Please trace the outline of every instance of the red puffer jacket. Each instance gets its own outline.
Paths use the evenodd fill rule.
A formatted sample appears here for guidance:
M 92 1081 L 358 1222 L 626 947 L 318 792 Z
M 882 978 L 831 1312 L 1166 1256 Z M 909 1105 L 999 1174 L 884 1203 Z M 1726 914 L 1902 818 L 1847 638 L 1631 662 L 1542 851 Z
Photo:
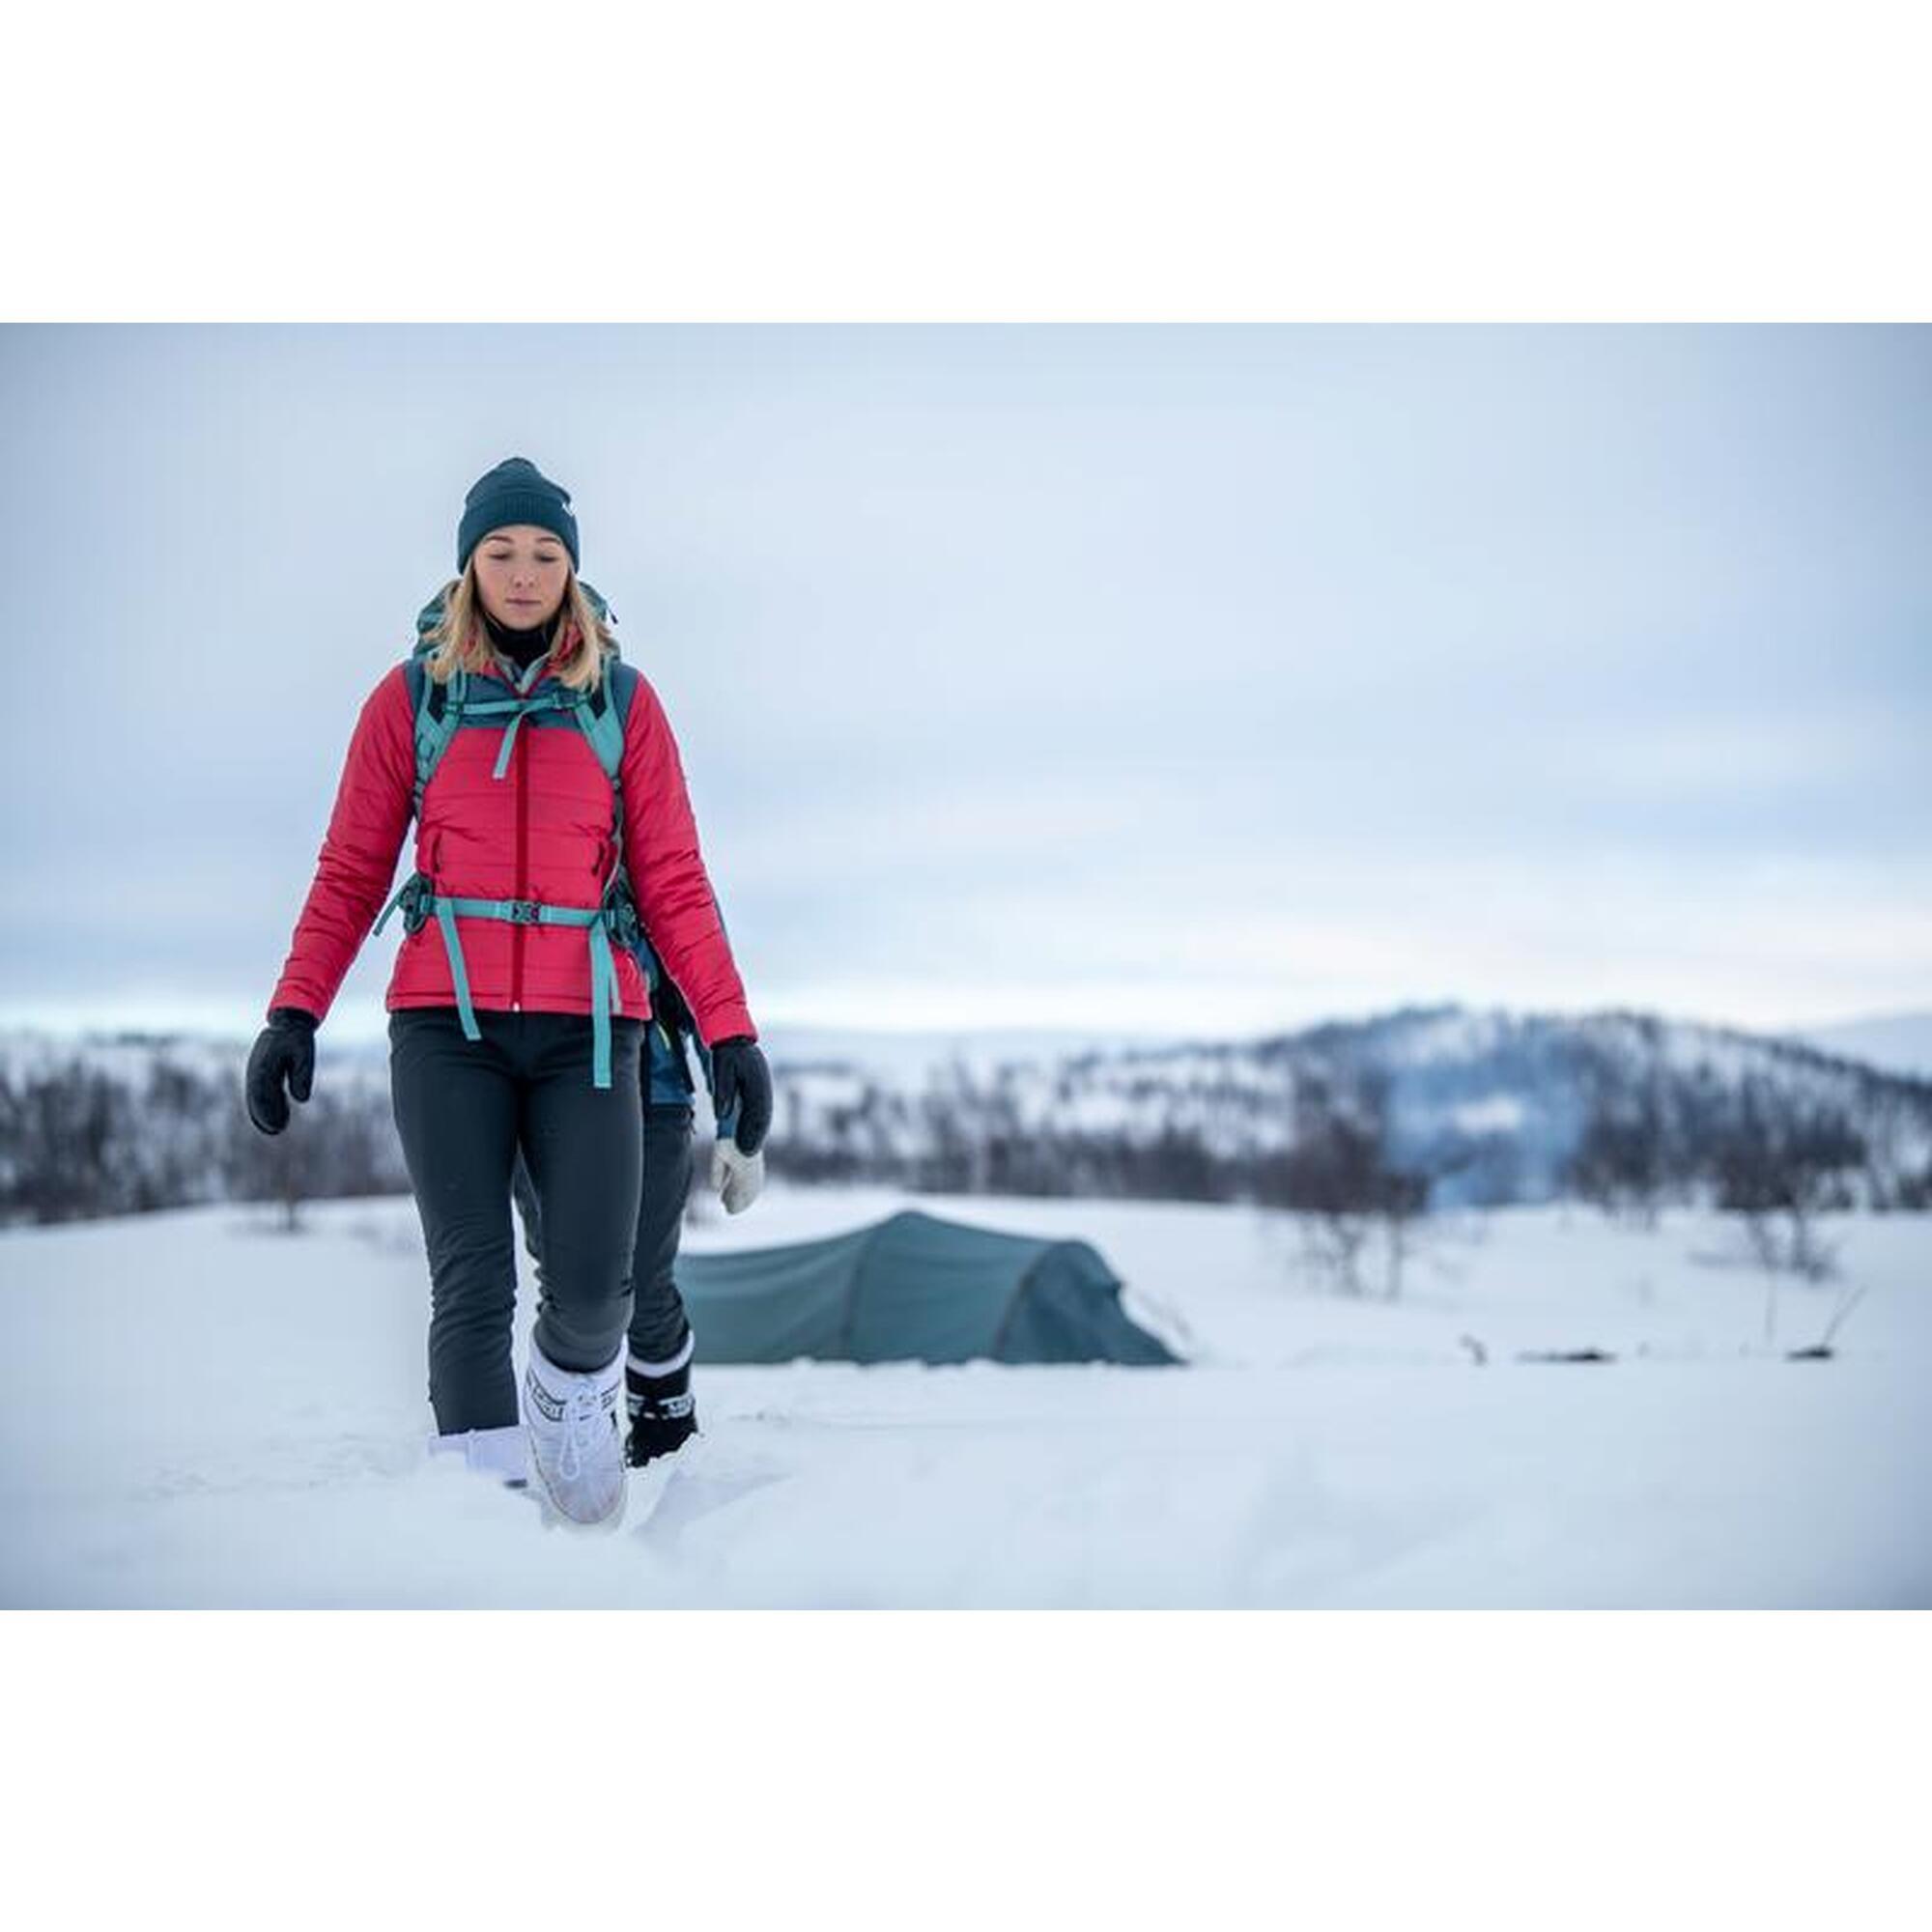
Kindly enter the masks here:
M 414 861 L 441 895 L 596 908 L 611 864 L 611 788 L 593 750 L 579 728 L 530 728 L 519 729 L 504 777 L 492 777 L 504 731 L 471 724 L 456 732 L 425 790 Z M 388 894 L 411 816 L 415 769 L 414 728 L 406 666 L 397 665 L 366 699 L 351 744 L 314 878 L 270 1007 L 294 1006 L 324 1018 Z M 706 871 L 676 744 L 657 694 L 640 674 L 626 718 L 621 763 L 625 858 L 642 923 L 669 976 L 684 994 L 704 1043 L 755 1032 Z M 459 931 L 473 1007 L 480 1009 L 591 1012 L 591 954 L 583 928 L 462 917 Z M 403 942 L 386 996 L 387 1009 L 457 1005 L 442 939 L 433 920 Z M 637 955 L 616 947 L 616 1012 L 646 1018 L 650 1004 Z M 471 689 L 514 696 L 507 679 L 494 676 L 471 680 Z M 532 691 L 555 682 L 547 670 Z

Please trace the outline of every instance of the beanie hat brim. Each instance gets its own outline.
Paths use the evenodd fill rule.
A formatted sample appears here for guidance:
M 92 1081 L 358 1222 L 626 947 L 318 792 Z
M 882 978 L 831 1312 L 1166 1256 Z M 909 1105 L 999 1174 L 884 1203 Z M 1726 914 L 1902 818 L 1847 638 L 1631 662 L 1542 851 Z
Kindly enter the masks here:
M 525 459 L 511 458 L 479 479 L 468 494 L 457 539 L 457 571 L 463 572 L 476 545 L 494 529 L 525 523 L 551 531 L 565 545 L 574 569 L 581 567 L 577 522 L 569 506 L 569 494 L 545 476 Z

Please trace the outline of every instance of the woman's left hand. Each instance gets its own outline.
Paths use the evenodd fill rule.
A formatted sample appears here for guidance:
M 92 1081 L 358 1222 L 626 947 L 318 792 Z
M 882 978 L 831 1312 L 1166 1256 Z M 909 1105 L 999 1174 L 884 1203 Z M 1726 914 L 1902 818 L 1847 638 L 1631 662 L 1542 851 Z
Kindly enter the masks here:
M 742 1152 L 731 1138 L 720 1137 L 712 1143 L 710 1184 L 719 1195 L 727 1214 L 743 1212 L 758 1196 L 764 1184 L 764 1159 L 762 1151 L 749 1155 Z

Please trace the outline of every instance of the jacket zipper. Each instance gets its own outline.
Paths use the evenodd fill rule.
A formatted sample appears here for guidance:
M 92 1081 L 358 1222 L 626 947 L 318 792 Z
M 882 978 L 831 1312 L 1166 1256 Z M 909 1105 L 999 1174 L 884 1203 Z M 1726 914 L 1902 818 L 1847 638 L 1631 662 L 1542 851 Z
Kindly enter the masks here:
M 523 778 L 527 733 L 519 731 L 519 741 L 513 750 L 511 775 L 516 796 L 516 898 L 521 901 L 528 896 L 526 887 L 527 823 L 527 789 Z M 521 1011 L 521 999 L 525 927 L 521 923 L 512 925 L 513 952 L 512 958 L 511 1011 Z

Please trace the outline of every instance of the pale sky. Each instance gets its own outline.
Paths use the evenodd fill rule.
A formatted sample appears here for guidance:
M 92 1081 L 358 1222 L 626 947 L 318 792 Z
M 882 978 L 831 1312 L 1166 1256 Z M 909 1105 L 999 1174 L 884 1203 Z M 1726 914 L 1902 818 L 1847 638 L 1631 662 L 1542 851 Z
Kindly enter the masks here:
M 4 737 L 10 862 L 0 1023 L 189 1025 L 251 1034 L 281 969 L 360 702 L 408 647 L 416 608 L 448 575 L 465 489 L 503 455 L 526 454 L 574 493 L 585 578 L 611 600 L 624 648 L 664 696 L 755 1017 L 775 1025 L 1085 1027 L 1235 1036 L 1447 999 L 1548 1010 L 1625 1006 L 1755 1027 L 1807 1026 L 1932 1003 L 1932 332 L 1922 328 L 741 327 L 11 327 L 0 332 L 6 628 L 19 659 Z M 329 1022 L 342 1035 L 378 1035 L 397 927 L 367 943 Z

